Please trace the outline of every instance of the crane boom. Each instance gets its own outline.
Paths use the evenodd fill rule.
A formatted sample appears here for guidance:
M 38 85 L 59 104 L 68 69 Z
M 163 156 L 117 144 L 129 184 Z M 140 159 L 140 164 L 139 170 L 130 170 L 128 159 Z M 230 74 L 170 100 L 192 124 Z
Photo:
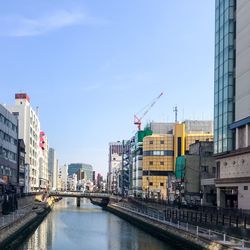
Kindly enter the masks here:
M 155 98 L 149 106 L 144 112 L 141 116 L 142 117 L 138 117 L 138 115 L 134 115 L 134 124 L 138 126 L 138 130 L 141 130 L 141 122 L 142 120 L 147 114 L 156 103 L 161 97 L 163 94 L 163 92 L 161 92 L 160 95 Z

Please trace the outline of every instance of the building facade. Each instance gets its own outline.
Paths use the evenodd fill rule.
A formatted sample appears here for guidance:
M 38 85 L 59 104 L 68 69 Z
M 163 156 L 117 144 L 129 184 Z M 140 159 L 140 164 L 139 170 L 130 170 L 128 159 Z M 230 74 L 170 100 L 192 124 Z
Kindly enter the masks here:
M 116 176 L 113 175 L 117 173 L 117 169 L 118 167 L 122 162 L 122 158 L 123 146 L 122 142 L 118 141 L 116 142 L 110 142 L 109 145 L 108 165 L 108 169 L 109 169 L 107 176 L 108 186 L 108 192 L 113 193 L 111 192 L 115 192 L 114 188 L 116 185 Z
M 18 172 L 19 174 L 17 179 L 19 192 L 21 193 L 21 194 L 25 192 L 25 145 L 23 140 L 22 139 L 18 139 Z
M 204 205 L 216 205 L 216 193 L 215 184 L 216 168 L 215 159 L 213 156 L 213 142 L 205 141 L 200 141 L 193 144 L 189 146 L 189 155 L 181 156 L 176 159 L 176 172 L 175 170 L 176 179 L 175 186 L 176 196 L 180 197 L 180 201 L 185 202 L 189 204 Z
M 168 177 L 169 173 L 173 173 L 174 169 L 174 164 L 173 135 L 170 134 L 162 135 L 153 134 L 153 135 L 145 137 L 143 141 L 143 167 L 142 184 L 143 196 L 151 198 L 164 199 L 166 200 L 168 195 L 167 193 L 168 189 L 167 190 L 168 184 Z
M 18 122 L 15 116 L 4 107 L 5 106 L 0 105 L 0 178 L 4 183 L 10 187 L 16 188 L 18 184 L 18 174 L 19 176 L 18 169 Z M 0 194 L 3 192 L 3 187 L 1 186 Z
M 48 165 L 49 171 L 51 175 L 51 180 L 50 187 L 54 190 L 56 190 L 58 187 L 58 162 L 56 158 L 56 153 L 54 149 L 53 148 L 49 148 L 48 161 Z
M 49 188 L 49 177 L 48 158 L 48 151 L 49 153 L 48 146 L 48 139 L 44 132 L 42 131 L 40 131 L 40 137 L 39 148 L 40 146 L 39 153 L 39 189 L 41 190 L 45 190 Z
M 26 168 L 29 167 L 30 169 L 26 171 L 29 174 L 26 189 L 27 192 L 34 191 L 39 191 L 39 150 L 40 128 L 40 123 L 38 115 L 36 111 L 31 107 L 30 103 L 30 99 L 28 95 L 24 93 L 20 93 L 15 95 L 15 99 L 16 101 L 15 105 L 7 105 L 7 109 L 15 115 L 18 119 L 18 138 L 23 139 L 25 144 L 26 152 L 25 156 Z
M 86 181 L 88 180 L 92 182 L 93 180 L 93 166 L 89 164 L 81 163 L 72 163 L 68 165 L 68 175 L 72 175 L 78 171 L 80 168 L 83 172 L 84 170 L 84 177 L 86 180 Z
M 215 60 L 214 83 L 215 88 L 214 99 L 214 129 L 215 138 L 214 153 L 217 159 L 217 177 L 216 181 L 217 193 L 217 205 L 221 207 L 231 207 L 245 209 L 250 209 L 250 205 L 248 201 L 250 197 L 250 133 L 249 125 L 250 121 L 250 27 L 250 2 L 247 0 L 240 0 L 222 1 L 216 0 L 216 8 L 215 21 L 216 25 L 215 38 Z

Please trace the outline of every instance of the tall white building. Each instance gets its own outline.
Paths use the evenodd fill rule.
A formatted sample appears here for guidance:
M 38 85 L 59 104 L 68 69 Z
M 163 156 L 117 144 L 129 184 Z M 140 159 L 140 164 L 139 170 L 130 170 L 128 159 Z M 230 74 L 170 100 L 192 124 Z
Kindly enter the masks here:
M 108 180 L 108 192 L 109 192 L 113 193 L 117 184 L 116 183 L 116 179 L 115 174 L 117 171 L 118 166 L 122 163 L 122 154 L 123 146 L 122 142 L 118 141 L 117 142 L 113 142 L 109 143 L 109 170 L 107 178 Z
M 59 178 L 60 186 L 61 190 L 67 190 L 68 173 L 68 166 L 69 165 L 65 164 L 64 165 L 60 167 L 59 174 Z
M 6 106 L 8 110 L 18 117 L 18 124 L 19 128 L 18 133 L 19 138 L 24 140 L 26 153 L 25 158 L 26 165 L 30 169 L 26 172 L 29 174 L 28 179 L 26 183 L 28 186 L 24 189 L 29 192 L 34 191 L 39 191 L 39 149 L 40 127 L 40 123 L 38 115 L 36 111 L 31 107 L 30 103 L 30 99 L 28 95 L 24 93 L 20 93 L 15 95 L 15 105 L 8 105 Z
M 49 181 L 48 162 L 48 139 L 44 132 L 42 130 L 40 133 L 40 140 L 39 147 L 40 145 L 39 152 L 39 184 L 40 190 L 44 190 L 48 188 Z
M 52 177 L 51 180 L 52 178 L 52 183 L 50 183 L 50 187 L 54 190 L 56 190 L 58 187 L 58 160 L 56 158 L 56 153 L 54 149 L 53 148 L 49 148 L 49 172 L 50 172 Z

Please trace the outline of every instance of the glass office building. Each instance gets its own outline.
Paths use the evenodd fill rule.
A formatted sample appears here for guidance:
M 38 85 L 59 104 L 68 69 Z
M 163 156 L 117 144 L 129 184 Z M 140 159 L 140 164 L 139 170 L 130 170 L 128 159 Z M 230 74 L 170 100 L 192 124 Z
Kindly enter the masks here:
M 215 25 L 215 59 L 214 82 L 214 153 L 217 154 L 228 152 L 234 149 L 234 132 L 228 126 L 234 122 L 234 112 L 235 106 L 234 102 L 235 90 L 235 37 L 236 33 L 235 28 L 235 20 L 236 0 L 216 0 Z

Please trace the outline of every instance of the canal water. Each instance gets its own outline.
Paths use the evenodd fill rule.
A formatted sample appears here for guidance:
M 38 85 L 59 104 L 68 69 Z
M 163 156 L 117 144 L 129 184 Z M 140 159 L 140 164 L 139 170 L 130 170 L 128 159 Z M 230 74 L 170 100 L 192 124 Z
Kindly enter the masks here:
M 108 212 L 104 211 L 100 208 L 91 204 L 88 199 L 81 199 L 81 208 L 77 208 L 75 198 L 66 198 L 55 204 L 53 209 L 37 229 L 17 250 L 72 250 L 76 249 L 91 250 L 170 250 L 174 249 L 163 242 L 155 238 L 116 216 Z

